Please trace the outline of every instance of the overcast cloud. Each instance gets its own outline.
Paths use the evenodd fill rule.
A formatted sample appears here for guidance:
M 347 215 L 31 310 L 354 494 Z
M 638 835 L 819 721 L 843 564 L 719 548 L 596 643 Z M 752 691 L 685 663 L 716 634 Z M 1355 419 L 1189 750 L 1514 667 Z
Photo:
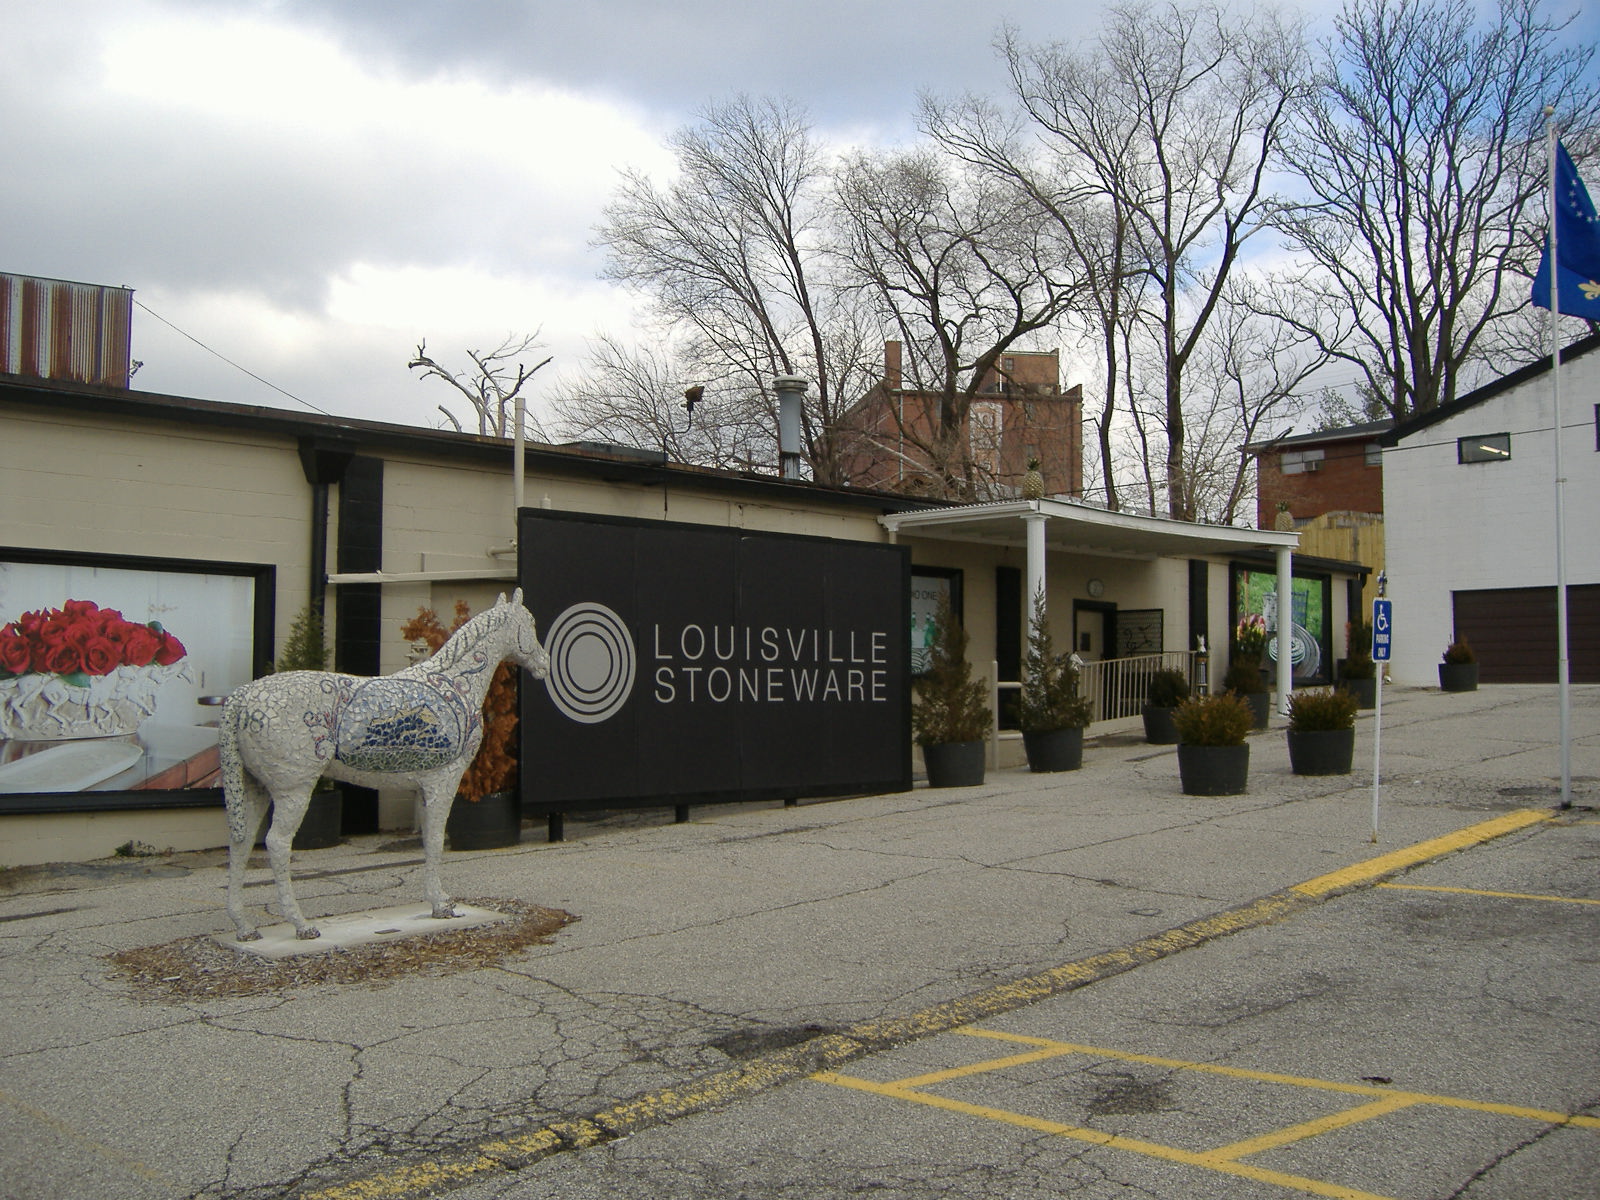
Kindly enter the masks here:
M 139 389 L 293 409 L 301 406 L 202 349 L 191 337 L 315 407 L 349 416 L 437 426 L 449 389 L 408 373 L 404 363 L 420 338 L 441 361 L 465 365 L 464 351 L 538 329 L 558 367 L 577 368 L 585 339 L 602 329 L 628 336 L 636 319 L 632 298 L 598 278 L 603 260 L 588 240 L 622 166 L 664 171 L 663 137 L 707 102 L 739 92 L 788 95 L 803 103 L 830 137 L 880 145 L 908 139 L 918 90 L 1001 92 L 1004 77 L 989 43 L 1001 21 L 1014 21 L 1030 41 L 1091 35 L 1094 16 L 1057 0 L 1007 0 L 991 7 L 964 0 L 835 0 L 757 5 L 716 0 L 562 0 L 16 0 L 8 6 L 0 102 L 6 183 L 0 194 L 0 270 L 135 288 L 135 300 L 189 337 L 136 307 L 133 348 Z

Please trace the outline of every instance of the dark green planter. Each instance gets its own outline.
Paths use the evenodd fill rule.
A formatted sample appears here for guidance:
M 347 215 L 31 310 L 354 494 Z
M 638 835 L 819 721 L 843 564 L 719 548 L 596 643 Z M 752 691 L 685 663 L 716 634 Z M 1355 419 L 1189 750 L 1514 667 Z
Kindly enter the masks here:
M 1250 748 L 1248 744 L 1233 746 L 1205 746 L 1180 743 L 1177 750 L 1181 785 L 1184 794 L 1206 796 L 1238 795 L 1246 792 Z
M 922 746 L 929 787 L 935 788 L 977 786 L 983 783 L 985 776 L 985 743 L 981 741 Z
M 1179 738 L 1173 720 L 1174 708 L 1145 705 L 1142 711 L 1146 740 L 1149 744 L 1176 744 Z
M 1355 729 L 1288 731 L 1287 736 L 1291 769 L 1294 774 L 1316 776 L 1350 774 L 1352 767 L 1355 738 Z
M 449 848 L 458 851 L 503 848 L 520 843 L 522 823 L 520 797 L 515 789 L 488 794 L 474 802 L 458 797 L 451 808 L 446 827 Z
M 1077 770 L 1082 766 L 1083 743 L 1083 730 L 1078 727 L 1058 730 L 1023 734 L 1023 742 L 1030 771 L 1040 773 Z
M 1356 696 L 1359 709 L 1374 709 L 1376 704 L 1376 692 L 1377 682 L 1375 677 L 1371 678 L 1343 679 L 1338 686 Z
M 1477 662 L 1463 663 L 1445 663 L 1441 662 L 1438 667 L 1440 686 L 1444 692 L 1464 692 L 1477 690 L 1479 666 Z

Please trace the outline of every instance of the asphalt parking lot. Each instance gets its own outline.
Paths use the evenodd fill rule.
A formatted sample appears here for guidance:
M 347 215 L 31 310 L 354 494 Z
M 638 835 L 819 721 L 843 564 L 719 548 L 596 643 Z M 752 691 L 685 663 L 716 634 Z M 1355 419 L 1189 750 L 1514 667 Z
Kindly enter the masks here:
M 456 896 L 548 906 L 578 920 L 501 956 L 364 978 L 311 977 L 266 993 L 163 996 L 134 988 L 109 963 L 129 950 L 206 945 L 227 928 L 221 858 L 200 855 L 0 873 L 0 1194 L 8 1200 L 200 1200 L 661 1197 L 1163 1197 L 1574 1197 L 1600 1194 L 1600 1024 L 1596 940 L 1600 927 L 1600 688 L 1574 689 L 1576 809 L 1553 809 L 1555 701 L 1548 689 L 1495 688 L 1460 697 L 1394 688 L 1385 698 L 1382 837 L 1370 843 L 1371 772 L 1316 779 L 1289 774 L 1281 726 L 1253 736 L 1250 793 L 1202 800 L 1178 792 L 1173 753 L 1117 728 L 1098 733 L 1080 771 L 1059 778 L 1003 768 L 980 787 L 813 804 L 697 809 L 683 826 L 662 815 L 569 824 L 569 842 L 448 856 L 444 883 Z M 418 897 L 417 851 L 403 841 L 362 840 L 296 857 L 301 905 L 320 917 Z M 1371 717 L 1362 717 L 1356 762 L 1371 754 Z M 229 981 L 232 950 L 204 968 Z M 254 904 L 271 896 L 257 867 Z
M 741 1105 L 576 1154 L 551 1157 L 524 1174 L 462 1191 L 462 1200 L 495 1198 L 929 1196 L 1242 1198 L 1311 1195 L 1360 1200 L 1462 1197 L 1539 1200 L 1600 1194 L 1600 998 L 1595 993 L 1600 821 L 1590 814 L 1547 819 L 1377 884 L 1068 993 L 868 1057 Z

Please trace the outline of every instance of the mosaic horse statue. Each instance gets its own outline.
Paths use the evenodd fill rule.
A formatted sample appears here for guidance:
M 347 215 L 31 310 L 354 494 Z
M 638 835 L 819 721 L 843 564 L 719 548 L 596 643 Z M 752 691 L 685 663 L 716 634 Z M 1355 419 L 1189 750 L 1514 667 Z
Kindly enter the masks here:
M 446 821 L 460 780 L 483 740 L 482 709 L 493 673 L 501 662 L 510 658 L 540 679 L 548 673 L 549 659 L 519 590 L 466 622 L 431 658 L 388 677 L 361 677 L 329 672 L 295 671 L 262 677 L 233 691 L 223 710 L 218 742 L 230 838 L 227 908 L 241 942 L 261 936 L 245 915 L 242 890 L 248 856 L 270 799 L 274 814 L 266 842 L 280 909 L 302 939 L 320 936 L 296 903 L 290 874 L 291 842 L 307 810 L 313 788 L 322 776 L 372 787 L 413 786 L 423 800 L 424 892 L 436 919 L 457 915 L 438 878 Z

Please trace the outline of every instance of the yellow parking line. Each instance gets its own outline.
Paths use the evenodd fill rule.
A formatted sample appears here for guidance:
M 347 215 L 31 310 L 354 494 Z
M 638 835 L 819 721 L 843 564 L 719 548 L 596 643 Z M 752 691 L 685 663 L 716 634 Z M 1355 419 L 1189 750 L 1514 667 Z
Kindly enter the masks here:
M 1246 1157 L 1285 1146 L 1338 1129 L 1345 1128 L 1417 1104 L 1417 1100 L 1409 1095 L 1397 1094 L 1371 1103 L 1350 1108 L 1324 1117 L 1217 1148 L 1206 1153 L 1205 1158 L 1226 1161 Z
M 1075 1046 L 1059 1045 L 1031 1052 L 940 1071 L 895 1081 L 898 1087 L 923 1087 L 975 1075 L 1045 1060 L 1079 1052 Z
M 1369 882 L 1436 857 L 1488 841 L 1533 824 L 1553 819 L 1554 813 L 1546 810 L 1520 810 L 1471 826 L 1448 835 L 1411 845 L 1296 885 L 1290 891 L 1307 896 L 1324 896 Z
M 1123 1150 L 1167 1161 L 1203 1168 L 1336 1200 L 1390 1200 L 1394 1198 L 1224 1159 L 1214 1159 L 1209 1155 L 999 1109 L 985 1107 L 917 1091 L 894 1084 L 881 1084 L 833 1072 L 821 1072 L 811 1078 L 822 1082 L 1063 1137 L 1111 1149 Z
M 1149 1055 L 975 1028 L 964 1028 L 953 1032 L 964 1035 L 1057 1049 L 1091 1056 L 1259 1082 L 1279 1084 L 1329 1092 L 1406 1100 L 1408 1104 L 1423 1104 L 1516 1117 L 1540 1122 L 1600 1130 L 1600 1118 L 1569 1114 L 1557 1111 L 1396 1089 L 1377 1085 L 1327 1080 Z
M 1388 889 L 1439 892 L 1482 896 L 1487 897 L 1600 906 L 1600 899 L 1574 898 L 1540 894 L 1530 894 L 1435 885 L 1383 883 L 1378 887 Z
M 7 1092 L 0 1091 L 0 1102 L 89 1150 L 94 1154 L 125 1169 L 142 1179 L 170 1187 L 173 1182 L 162 1174 L 131 1155 L 93 1139 L 73 1125 L 27 1103 Z

